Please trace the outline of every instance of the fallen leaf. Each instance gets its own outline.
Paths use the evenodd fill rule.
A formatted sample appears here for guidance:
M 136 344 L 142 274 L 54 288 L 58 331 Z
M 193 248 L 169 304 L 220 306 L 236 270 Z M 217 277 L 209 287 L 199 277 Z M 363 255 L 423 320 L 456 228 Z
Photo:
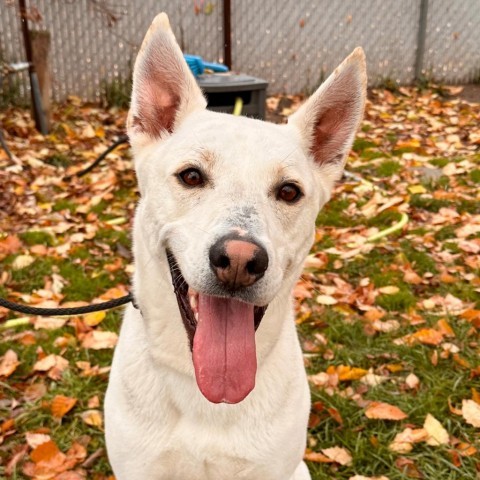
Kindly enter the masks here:
M 378 402 L 374 401 L 369 405 L 365 411 L 365 415 L 370 419 L 394 420 L 395 421 L 402 420 L 408 417 L 402 410 L 395 406 L 382 402 Z
M 85 315 L 84 317 L 84 321 L 87 325 L 91 326 L 95 326 L 101 323 L 105 317 L 107 312 L 103 311 L 99 311 L 97 312 L 93 312 Z
M 304 454 L 304 459 L 311 462 L 320 463 L 333 463 L 333 460 L 327 456 L 321 453 L 317 452 L 308 452 Z
M 26 432 L 25 437 L 28 445 L 33 449 L 37 448 L 40 445 L 47 442 L 51 441 L 51 439 L 50 435 L 44 433 Z
M 480 428 L 480 405 L 473 400 L 465 399 L 462 402 L 462 408 L 461 413 L 466 422 L 471 425 L 475 427 Z
M 35 261 L 34 257 L 30 255 L 18 255 L 14 260 L 12 263 L 12 269 L 15 270 L 20 270 L 29 266 Z
M 55 317 L 50 317 L 38 316 L 34 321 L 34 327 L 36 330 L 41 329 L 54 330 L 63 327 L 67 322 L 67 318 Z
M 64 462 L 65 456 L 59 449 L 57 445 L 51 440 L 40 444 L 31 452 L 30 456 L 32 460 L 36 463 L 41 463 L 53 465 L 57 465 Z
M 316 302 L 322 305 L 334 305 L 338 303 L 338 302 L 335 298 L 330 295 L 326 295 L 322 294 L 316 297 Z
M 48 376 L 53 379 L 57 380 L 61 378 L 63 372 L 68 366 L 68 360 L 58 355 L 51 354 L 38 361 L 34 365 L 33 370 L 37 371 L 41 371 L 48 372 Z
M 424 428 L 428 433 L 428 437 L 426 440 L 427 445 L 436 446 L 447 444 L 449 443 L 449 434 L 437 419 L 430 414 L 427 414 L 424 424 Z
M 415 374 L 411 373 L 406 377 L 405 382 L 406 386 L 411 389 L 417 389 L 420 383 L 420 381 L 418 377 Z
M 408 187 L 408 191 L 412 194 L 421 194 L 426 193 L 427 190 L 426 190 L 424 186 L 419 184 L 420 185 L 413 185 Z
M 101 349 L 105 349 L 112 348 L 116 345 L 118 338 L 117 334 L 113 332 L 105 331 L 99 331 L 95 330 L 87 333 L 84 338 L 82 342 L 82 347 L 84 348 L 97 350 Z
M 397 293 L 401 290 L 396 286 L 393 286 L 392 285 L 388 286 L 380 287 L 378 290 L 380 293 L 388 295 L 392 295 Z
M 15 351 L 9 349 L 3 356 L 0 361 L 0 377 L 9 377 L 16 369 L 19 364 L 18 357 Z
M 321 452 L 333 461 L 342 465 L 350 465 L 352 462 L 352 457 L 350 453 L 345 448 L 339 447 L 332 447 L 330 448 L 322 449 Z
M 16 235 L 8 235 L 8 236 L 0 240 L 0 259 L 3 259 L 6 255 L 14 254 L 18 252 L 22 246 L 22 243 Z
M 77 398 L 69 397 L 61 395 L 56 395 L 53 399 L 50 407 L 52 414 L 55 418 L 60 419 L 74 407 L 77 402 Z
M 103 418 L 102 414 L 99 410 L 93 409 L 89 410 L 88 410 L 81 413 L 81 417 L 84 422 L 88 425 L 96 427 L 101 428 L 103 424 Z

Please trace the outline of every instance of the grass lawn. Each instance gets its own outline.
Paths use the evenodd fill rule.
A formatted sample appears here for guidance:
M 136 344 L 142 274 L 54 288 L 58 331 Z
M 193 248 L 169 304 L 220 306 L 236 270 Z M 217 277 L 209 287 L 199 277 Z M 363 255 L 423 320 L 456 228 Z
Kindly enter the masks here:
M 295 293 L 298 328 L 312 389 L 312 407 L 306 456 L 313 479 L 383 479 L 478 480 L 480 473 L 480 197 L 480 107 L 453 96 L 455 90 L 402 88 L 397 93 L 378 89 L 371 93 L 364 122 L 348 161 L 349 176 L 337 187 L 333 199 L 318 216 L 316 240 Z M 9 145 L 20 162 L 11 162 L 0 150 L 0 296 L 24 303 L 53 306 L 113 298 L 125 294 L 132 270 L 129 231 L 137 194 L 128 149 L 119 148 L 97 169 L 84 178 L 65 180 L 64 175 L 88 164 L 123 130 L 125 111 L 94 108 L 73 98 L 68 106 L 55 107 L 54 132 L 45 138 L 34 133 L 27 112 L 13 109 L 0 114 Z M 112 353 L 121 319 L 121 310 L 61 319 L 25 317 L 0 309 L 0 321 L 20 318 L 16 325 L 6 328 L 0 324 L 0 478 L 85 479 L 104 480 L 113 478 L 104 449 L 102 407 Z M 298 106 L 294 96 L 289 107 L 281 110 L 278 96 L 268 100 L 269 110 L 280 120 Z M 398 222 L 403 214 L 409 215 L 406 226 L 374 242 L 369 239 Z

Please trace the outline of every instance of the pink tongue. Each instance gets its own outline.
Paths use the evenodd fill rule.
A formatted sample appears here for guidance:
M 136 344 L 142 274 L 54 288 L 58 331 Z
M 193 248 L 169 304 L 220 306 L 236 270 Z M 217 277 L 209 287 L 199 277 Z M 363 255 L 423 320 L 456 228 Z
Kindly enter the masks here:
M 193 344 L 193 361 L 197 383 L 202 393 L 210 402 L 217 403 L 223 402 L 232 404 L 242 401 L 254 387 L 257 364 L 256 359 L 254 319 L 254 306 L 237 300 L 199 294 L 199 318 Z

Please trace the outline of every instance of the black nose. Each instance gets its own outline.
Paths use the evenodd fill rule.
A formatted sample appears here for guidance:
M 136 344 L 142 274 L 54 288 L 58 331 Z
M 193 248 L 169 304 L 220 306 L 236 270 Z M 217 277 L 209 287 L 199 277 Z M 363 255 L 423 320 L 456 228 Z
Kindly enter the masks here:
M 264 247 L 253 241 L 234 235 L 229 235 L 221 238 L 212 245 L 209 252 L 210 265 L 215 274 L 222 284 L 233 290 L 251 285 L 262 278 L 268 267 L 269 260 L 268 255 Z

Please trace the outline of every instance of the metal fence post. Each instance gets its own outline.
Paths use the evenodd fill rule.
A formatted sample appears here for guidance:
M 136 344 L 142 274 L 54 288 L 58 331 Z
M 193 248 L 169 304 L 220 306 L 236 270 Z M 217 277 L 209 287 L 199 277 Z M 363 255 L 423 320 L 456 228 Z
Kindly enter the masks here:
M 426 32 L 428 12 L 428 0 L 420 0 L 420 11 L 418 31 L 417 40 L 417 48 L 415 66 L 415 78 L 417 81 L 421 80 L 423 67 L 426 37 Z

